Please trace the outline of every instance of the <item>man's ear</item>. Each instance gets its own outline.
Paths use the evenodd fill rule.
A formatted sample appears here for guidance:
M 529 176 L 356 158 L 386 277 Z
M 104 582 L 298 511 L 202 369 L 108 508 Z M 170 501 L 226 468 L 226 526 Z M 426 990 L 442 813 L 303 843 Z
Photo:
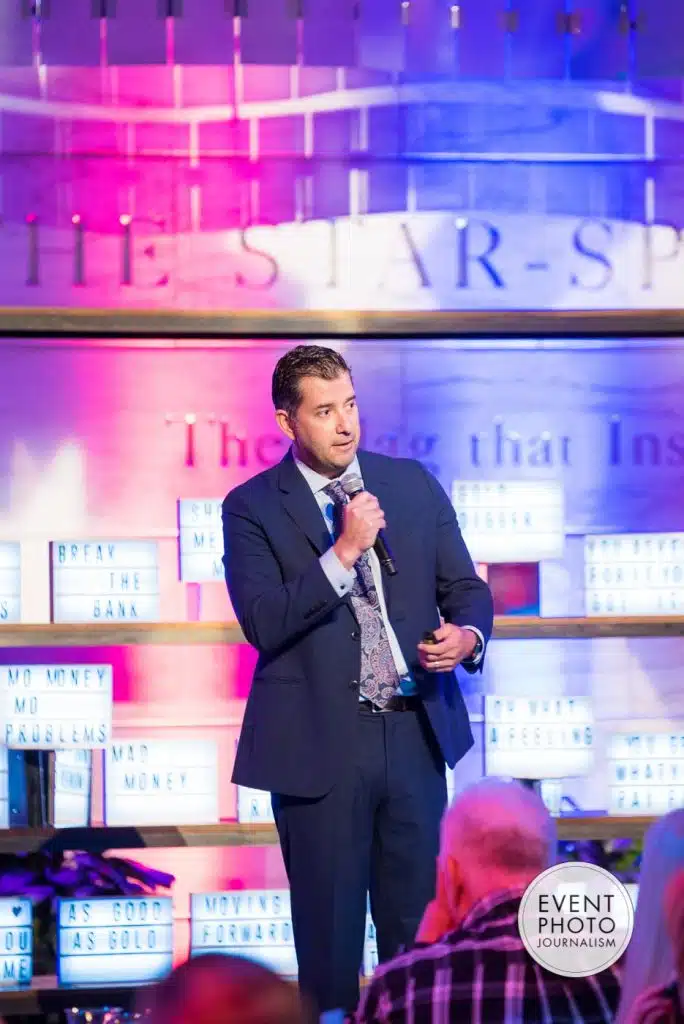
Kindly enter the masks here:
M 449 890 L 452 892 L 461 887 L 462 879 L 462 874 L 460 865 L 456 859 L 451 855 L 447 855 L 444 865 L 446 880 Z
M 284 410 L 280 409 L 275 412 L 276 421 L 278 426 L 283 433 L 287 437 L 293 442 L 295 438 L 295 433 L 293 429 L 292 421 L 290 415 Z
M 453 916 L 457 919 L 460 913 L 464 894 L 464 881 L 462 869 L 457 859 L 450 855 L 445 858 L 444 867 L 444 880 L 449 906 Z

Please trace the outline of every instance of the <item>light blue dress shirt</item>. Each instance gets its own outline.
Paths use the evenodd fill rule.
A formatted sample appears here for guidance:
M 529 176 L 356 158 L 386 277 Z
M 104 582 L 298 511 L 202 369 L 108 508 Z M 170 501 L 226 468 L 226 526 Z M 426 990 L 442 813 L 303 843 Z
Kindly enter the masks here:
M 416 693 L 416 685 L 410 673 L 395 633 L 389 620 L 383 586 L 381 565 L 373 549 L 369 549 L 368 554 L 374 582 L 378 596 L 381 614 L 400 681 L 400 693 L 408 696 Z M 325 493 L 325 488 L 331 483 L 330 479 L 314 471 L 299 460 L 295 459 L 296 464 L 312 491 L 320 508 L 331 535 L 334 536 L 334 504 L 329 496 Z M 321 567 L 338 596 L 343 597 L 351 592 L 356 576 L 355 569 L 348 570 L 340 561 L 332 547 L 320 557 Z M 476 627 L 466 626 L 481 640 L 482 650 L 478 658 L 470 660 L 473 666 L 478 665 L 484 651 L 484 637 Z M 359 463 L 356 457 L 343 475 L 357 475 L 362 479 Z

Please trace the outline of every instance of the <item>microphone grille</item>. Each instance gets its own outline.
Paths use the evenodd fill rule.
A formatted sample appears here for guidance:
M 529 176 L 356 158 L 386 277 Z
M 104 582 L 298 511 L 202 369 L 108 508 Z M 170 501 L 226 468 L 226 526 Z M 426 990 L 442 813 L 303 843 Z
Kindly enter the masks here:
M 364 490 L 364 486 L 360 477 L 356 474 L 350 474 L 340 481 L 345 492 L 349 497 L 353 497 L 357 494 Z

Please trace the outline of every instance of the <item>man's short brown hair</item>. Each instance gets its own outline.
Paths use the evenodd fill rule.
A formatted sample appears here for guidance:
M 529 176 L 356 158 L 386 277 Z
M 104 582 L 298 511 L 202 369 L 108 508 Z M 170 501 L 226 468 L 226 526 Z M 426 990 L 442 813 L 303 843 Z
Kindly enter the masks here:
M 272 384 L 272 397 L 275 410 L 281 409 L 292 415 L 296 412 L 301 401 L 300 381 L 306 376 L 317 377 L 326 380 L 333 380 L 344 374 L 351 374 L 350 368 L 342 356 L 334 350 L 325 347 L 313 345 L 300 345 L 287 352 L 278 362 L 273 373 Z

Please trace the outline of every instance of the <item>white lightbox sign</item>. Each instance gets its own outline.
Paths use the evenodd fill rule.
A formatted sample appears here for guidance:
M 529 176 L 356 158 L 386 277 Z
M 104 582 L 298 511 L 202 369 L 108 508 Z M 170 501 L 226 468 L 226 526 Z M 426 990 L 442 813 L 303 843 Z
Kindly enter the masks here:
M 18 665 L 0 667 L 0 724 L 2 731 L 0 738 L 11 749 L 55 749 L 60 748 L 101 749 L 110 742 L 112 717 L 112 667 L 108 665 Z
M 237 818 L 239 824 L 274 824 L 274 819 L 270 793 L 241 786 L 237 786 Z
M 564 521 L 564 495 L 562 483 L 554 481 L 520 481 L 510 482 L 457 480 L 452 483 L 452 501 L 465 542 L 474 561 L 487 564 L 536 562 L 562 558 L 565 544 Z
M 199 583 L 206 582 L 224 582 L 225 578 L 222 558 L 224 551 L 222 520 L 222 499 L 191 500 L 183 498 L 179 503 L 180 579 L 185 582 Z
M 621 534 L 586 536 L 585 541 L 585 612 L 591 616 L 632 615 L 655 616 L 684 613 L 684 533 L 654 533 L 650 534 Z
M 156 541 L 92 541 L 52 542 L 52 616 L 55 623 L 120 622 L 159 621 L 159 595 L 158 546 Z
M 56 828 L 67 828 L 88 827 L 90 819 L 91 778 L 91 752 L 87 750 L 57 750 L 55 754 L 54 793 L 54 824 Z
M 0 624 L 6 624 L 17 623 L 21 621 L 21 584 L 20 547 L 19 543 L 11 542 L 0 542 Z
M 107 749 L 105 759 L 105 821 L 108 826 L 207 824 L 217 823 L 219 819 L 218 788 L 218 750 L 216 742 L 208 740 L 122 740 L 114 743 Z
M 292 926 L 290 893 L 288 889 L 274 890 L 241 890 L 191 895 L 191 927 L 190 956 L 194 957 L 214 953 L 237 955 L 259 962 L 286 977 L 296 977 L 298 971 Z M 365 977 L 371 976 L 378 962 L 375 928 L 369 912 L 367 916 L 362 969 Z
M 17 988 L 30 985 L 33 972 L 33 915 L 31 899 L 22 897 L 0 898 L 0 988 Z
M 215 953 L 238 955 L 257 961 L 288 977 L 296 977 L 298 972 L 292 928 L 290 894 L 288 889 L 276 890 L 249 890 L 196 894 L 191 895 L 191 956 Z
M 589 699 L 584 697 L 568 697 L 547 699 L 493 696 L 485 696 L 485 758 L 486 774 L 521 779 L 552 779 L 585 776 L 591 771 L 594 752 L 594 717 Z
M 609 813 L 615 815 L 660 815 L 674 809 L 684 807 L 684 733 L 616 733 L 609 736 L 606 754 L 609 784 Z
M 57 916 L 57 960 L 59 984 L 67 986 L 124 985 L 154 982 L 171 972 L 173 957 L 172 901 L 170 897 L 137 896 L 94 899 L 64 899 L 59 901 Z

